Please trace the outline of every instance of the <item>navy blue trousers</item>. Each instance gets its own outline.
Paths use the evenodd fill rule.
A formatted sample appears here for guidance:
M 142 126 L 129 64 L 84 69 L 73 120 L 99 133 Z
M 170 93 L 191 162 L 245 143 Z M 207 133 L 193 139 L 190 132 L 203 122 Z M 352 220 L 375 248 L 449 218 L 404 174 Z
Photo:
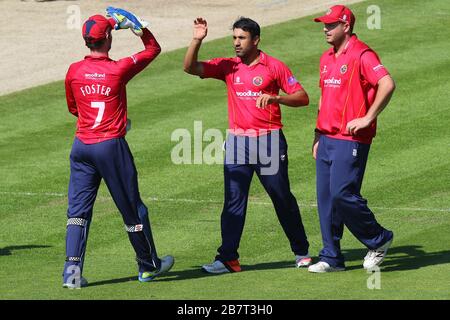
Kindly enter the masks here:
M 344 257 L 341 252 L 340 243 L 345 225 L 354 236 L 369 249 L 375 249 L 381 246 L 392 238 L 393 233 L 379 225 L 374 215 L 367 205 L 367 201 L 361 196 L 360 192 L 369 152 L 370 145 L 351 141 L 335 139 L 322 135 L 320 138 L 316 161 L 316 179 L 318 208 L 323 244 L 323 248 L 319 254 L 320 260 L 326 262 L 334 267 L 344 267 Z
M 137 173 L 129 146 L 124 138 L 117 138 L 94 144 L 85 144 L 75 137 L 70 156 L 70 166 L 71 170 L 68 194 L 68 208 L 67 213 L 68 219 L 66 241 L 66 261 L 63 276 L 65 282 L 77 272 L 80 276 L 82 271 L 90 223 L 92 219 L 93 207 L 101 181 L 104 180 L 114 201 L 122 216 L 129 239 L 136 253 L 136 258 L 140 271 L 151 271 L 160 267 L 160 262 L 158 258 L 151 231 L 147 208 L 141 200 L 138 187 Z
M 224 170 L 224 186 L 225 192 L 224 205 L 221 217 L 221 227 L 222 243 L 218 250 L 217 260 L 224 261 L 235 260 L 239 258 L 238 250 L 244 226 L 250 185 L 254 171 L 273 202 L 278 219 L 290 243 L 291 248 L 294 254 L 307 255 L 309 246 L 296 199 L 291 192 L 288 175 L 287 143 L 281 129 L 266 136 L 254 137 L 237 136 L 229 134 L 226 143 L 226 150 Z

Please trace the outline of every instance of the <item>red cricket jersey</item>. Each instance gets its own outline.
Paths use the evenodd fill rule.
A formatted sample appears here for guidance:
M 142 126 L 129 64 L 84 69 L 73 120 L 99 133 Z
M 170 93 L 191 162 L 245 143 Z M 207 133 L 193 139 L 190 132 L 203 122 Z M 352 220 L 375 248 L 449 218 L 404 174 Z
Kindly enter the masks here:
M 65 84 L 67 104 L 70 112 L 78 117 L 76 136 L 84 143 L 89 144 L 98 143 L 106 140 L 126 136 L 127 108 L 126 84 L 137 74 L 145 68 L 161 51 L 159 44 L 149 30 L 145 29 L 141 39 L 146 49 L 131 56 L 115 61 L 107 57 L 97 57 L 87 56 L 81 61 L 74 63 L 70 66 L 66 76 Z
M 357 135 L 351 135 L 346 128 L 347 123 L 353 119 L 363 117 L 367 112 L 374 101 L 376 94 L 378 81 L 389 73 L 381 63 L 379 58 L 373 50 L 353 35 L 340 55 L 336 58 L 332 47 L 322 55 L 320 62 L 320 86 L 322 90 L 321 101 L 321 105 L 317 121 L 317 129 L 322 133 L 332 138 L 355 141 L 370 144 L 376 133 L 376 121 L 374 121 L 370 127 L 359 131 Z
M 230 132 L 239 135 L 245 135 L 252 136 L 264 134 L 269 130 L 276 130 L 282 128 L 281 115 L 280 107 L 278 103 L 269 104 L 265 109 L 256 108 L 256 99 L 263 94 L 278 95 L 281 88 L 287 94 L 291 94 L 303 89 L 288 67 L 282 62 L 260 51 L 260 60 L 256 65 L 250 66 L 243 63 L 239 57 L 231 58 L 216 58 L 203 63 L 204 72 L 202 78 L 213 78 L 222 80 L 226 83 L 228 94 L 228 104 L 229 126 Z

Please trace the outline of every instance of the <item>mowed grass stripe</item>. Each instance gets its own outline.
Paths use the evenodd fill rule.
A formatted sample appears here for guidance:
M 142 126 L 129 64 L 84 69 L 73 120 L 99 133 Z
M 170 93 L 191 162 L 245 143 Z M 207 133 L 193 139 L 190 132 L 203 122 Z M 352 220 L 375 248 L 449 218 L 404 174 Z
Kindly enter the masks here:
M 190 203 L 199 204 L 203 203 L 206 204 L 223 204 L 223 200 L 217 199 L 201 199 L 169 198 L 146 197 L 142 197 L 143 201 L 156 202 Z M 59 193 L 45 193 L 23 192 L 0 192 L 0 195 L 15 197 L 14 202 L 21 198 L 33 197 L 38 198 L 67 198 L 67 194 Z M 434 212 L 450 212 L 450 208 L 441 208 L 411 207 L 407 208 L 395 207 L 383 207 L 371 206 L 371 209 L 389 211 L 404 211 L 413 212 L 417 211 Z M 258 200 L 251 199 L 251 205 L 271 206 L 274 205 L 270 202 L 265 202 Z M 107 201 L 111 200 L 111 196 L 105 195 L 97 196 L 97 201 Z M 300 207 L 316 208 L 318 204 L 306 203 L 299 203 Z

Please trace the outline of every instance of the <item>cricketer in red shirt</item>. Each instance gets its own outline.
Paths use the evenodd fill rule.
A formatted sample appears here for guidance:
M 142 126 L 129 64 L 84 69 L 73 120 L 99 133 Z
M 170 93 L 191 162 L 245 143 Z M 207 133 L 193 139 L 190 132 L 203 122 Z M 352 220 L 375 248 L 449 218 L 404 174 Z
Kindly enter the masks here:
M 354 119 L 365 116 L 375 100 L 379 80 L 389 74 L 376 53 L 358 39 L 356 35 L 352 35 L 337 58 L 333 47 L 328 50 L 320 58 L 320 86 L 322 91 L 320 109 L 317 121 L 317 129 L 322 133 L 334 138 L 361 142 L 369 144 L 376 133 L 376 118 L 368 127 L 361 130 L 356 134 L 351 134 L 347 128 L 347 123 Z
M 307 94 L 293 74 L 285 64 L 258 49 L 260 38 L 260 27 L 256 22 L 248 18 L 242 17 L 233 24 L 233 41 L 236 57 L 232 58 L 218 58 L 203 62 L 197 60 L 198 54 L 202 41 L 207 35 L 207 22 L 202 18 L 197 18 L 194 22 L 194 36 L 185 56 L 184 67 L 185 72 L 204 78 L 214 78 L 224 81 L 227 87 L 229 133 L 225 143 L 224 184 L 225 194 L 221 222 L 222 243 L 213 262 L 202 266 L 203 271 L 214 274 L 241 271 L 238 250 L 245 220 L 250 183 L 255 172 L 273 202 L 277 216 L 290 243 L 291 249 L 295 256 L 296 267 L 307 267 L 311 262 L 308 252 L 309 245 L 301 218 L 297 201 L 290 189 L 288 174 L 288 164 L 287 143 L 282 131 L 280 104 L 295 107 L 304 106 L 310 103 Z M 263 171 L 268 167 L 261 160 L 262 154 L 271 155 L 272 159 L 271 164 L 276 163 L 276 169 L 267 174 Z M 251 146 L 258 146 L 257 155 Z M 278 95 L 281 89 L 287 95 Z M 244 161 L 236 161 L 236 156 Z
M 254 134 L 259 135 L 267 131 L 280 129 L 284 126 L 281 121 L 281 111 L 279 103 L 275 101 L 272 103 L 268 104 L 266 108 L 256 108 L 256 100 L 264 94 L 275 96 L 279 94 L 280 88 L 287 94 L 292 94 L 303 89 L 303 88 L 291 71 L 284 63 L 260 51 L 259 61 L 257 64 L 250 66 L 242 62 L 241 57 L 229 58 L 216 58 L 202 63 L 203 67 L 203 73 L 202 78 L 214 78 L 224 81 L 227 87 L 228 101 L 229 128 L 231 133 L 242 135 L 250 135 Z
M 317 199 L 323 245 L 318 262 L 308 268 L 309 272 L 320 273 L 345 270 L 345 258 L 341 251 L 340 243 L 345 225 L 356 238 L 370 250 L 364 259 L 363 267 L 369 269 L 379 266 L 383 260 L 393 240 L 393 232 L 382 227 L 377 221 L 373 213 L 367 206 L 367 201 L 360 193 L 371 143 L 376 131 L 376 118 L 387 105 L 395 88 L 395 84 L 375 52 L 352 33 L 356 18 L 348 7 L 337 5 L 330 8 L 324 16 L 319 17 L 313 20 L 324 23 L 323 31 L 327 41 L 332 47 L 323 54 L 320 60 L 320 81 L 321 95 L 316 127 L 316 134 L 313 145 L 313 156 L 316 160 Z
M 78 118 L 76 136 L 83 142 L 87 144 L 97 143 L 113 138 L 124 137 L 126 133 L 127 115 L 127 108 L 126 85 L 133 77 L 141 71 L 160 53 L 161 49 L 155 38 L 148 29 L 143 29 L 144 33 L 141 39 L 144 45 L 145 50 L 122 59 L 115 61 L 106 56 L 96 56 L 88 55 L 84 59 L 71 65 L 67 73 L 65 83 L 67 104 L 70 112 Z M 111 24 L 115 23 L 114 19 L 110 19 Z
M 115 62 L 109 58 L 112 40 L 111 30 L 116 27 L 120 29 L 124 23 L 132 24 L 126 17 L 117 13 L 118 21 L 114 18 L 108 19 L 100 15 L 91 16 L 83 25 L 82 32 L 85 43 L 92 53 L 83 60 L 70 65 L 65 82 L 68 110 L 77 117 L 77 129 L 70 155 L 70 176 L 68 192 L 68 202 L 66 236 L 66 259 L 63 275 L 63 287 L 78 288 L 88 284 L 82 274 L 89 229 L 92 218 L 94 204 L 101 181 L 104 181 L 116 205 L 122 216 L 129 239 L 135 252 L 139 271 L 138 281 L 146 282 L 171 268 L 174 260 L 172 256 L 158 257 L 152 235 L 148 215 L 148 211 L 141 199 L 139 191 L 136 166 L 130 149 L 125 139 L 127 120 L 126 84 L 138 73 L 144 69 L 160 52 L 161 48 L 148 29 L 140 28 L 143 33 L 141 37 L 145 50 Z M 110 13 L 119 11 L 137 22 L 136 16 L 122 9 L 109 7 Z

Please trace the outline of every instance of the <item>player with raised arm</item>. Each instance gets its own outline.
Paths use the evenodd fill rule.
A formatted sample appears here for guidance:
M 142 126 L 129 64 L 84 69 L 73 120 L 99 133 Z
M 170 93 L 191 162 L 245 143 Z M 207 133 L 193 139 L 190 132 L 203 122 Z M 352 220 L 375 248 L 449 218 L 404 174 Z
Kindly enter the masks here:
M 194 32 L 193 39 L 185 55 L 184 72 L 204 78 L 213 78 L 224 81 L 227 87 L 228 97 L 229 132 L 225 146 L 226 151 L 224 169 L 224 177 L 225 197 L 221 220 L 222 243 L 213 263 L 202 266 L 204 271 L 215 274 L 241 271 L 238 250 L 245 220 L 250 184 L 255 172 L 273 202 L 278 219 L 289 241 L 297 267 L 306 267 L 312 263 L 308 253 L 309 243 L 303 226 L 297 201 L 291 191 L 288 174 L 287 142 L 282 131 L 281 112 L 280 104 L 292 107 L 306 106 L 309 102 L 308 95 L 287 66 L 282 62 L 258 49 L 260 38 L 260 27 L 254 20 L 242 17 L 233 24 L 233 41 L 236 57 L 230 58 L 217 58 L 204 62 L 198 61 L 198 53 L 203 40 L 207 34 L 207 21 L 198 17 L 194 22 Z M 269 154 L 271 170 L 264 158 Z M 279 95 L 280 90 L 284 91 L 286 95 Z
M 82 60 L 71 65 L 66 75 L 65 86 L 68 109 L 77 119 L 77 129 L 70 156 L 70 166 L 71 170 L 68 194 L 66 249 L 66 261 L 63 274 L 63 286 L 69 288 L 79 288 L 87 285 L 87 281 L 82 276 L 88 232 L 92 217 L 93 207 L 101 180 L 105 181 L 113 199 L 122 216 L 129 239 L 135 251 L 139 274 L 138 279 L 142 282 L 149 281 L 172 267 L 174 260 L 172 256 L 158 257 L 153 239 L 146 207 L 141 200 L 138 186 L 137 173 L 132 154 L 125 139 L 127 122 L 127 107 L 126 86 L 128 82 L 158 56 L 161 50 L 160 46 L 150 31 L 146 28 L 147 24 L 132 13 L 108 6 L 107 11 L 109 18 L 99 15 L 92 16 L 83 24 L 82 33 L 86 45 L 91 53 Z M 130 29 L 141 38 L 145 49 L 140 52 L 116 61 L 109 58 L 112 40 L 112 29 Z

